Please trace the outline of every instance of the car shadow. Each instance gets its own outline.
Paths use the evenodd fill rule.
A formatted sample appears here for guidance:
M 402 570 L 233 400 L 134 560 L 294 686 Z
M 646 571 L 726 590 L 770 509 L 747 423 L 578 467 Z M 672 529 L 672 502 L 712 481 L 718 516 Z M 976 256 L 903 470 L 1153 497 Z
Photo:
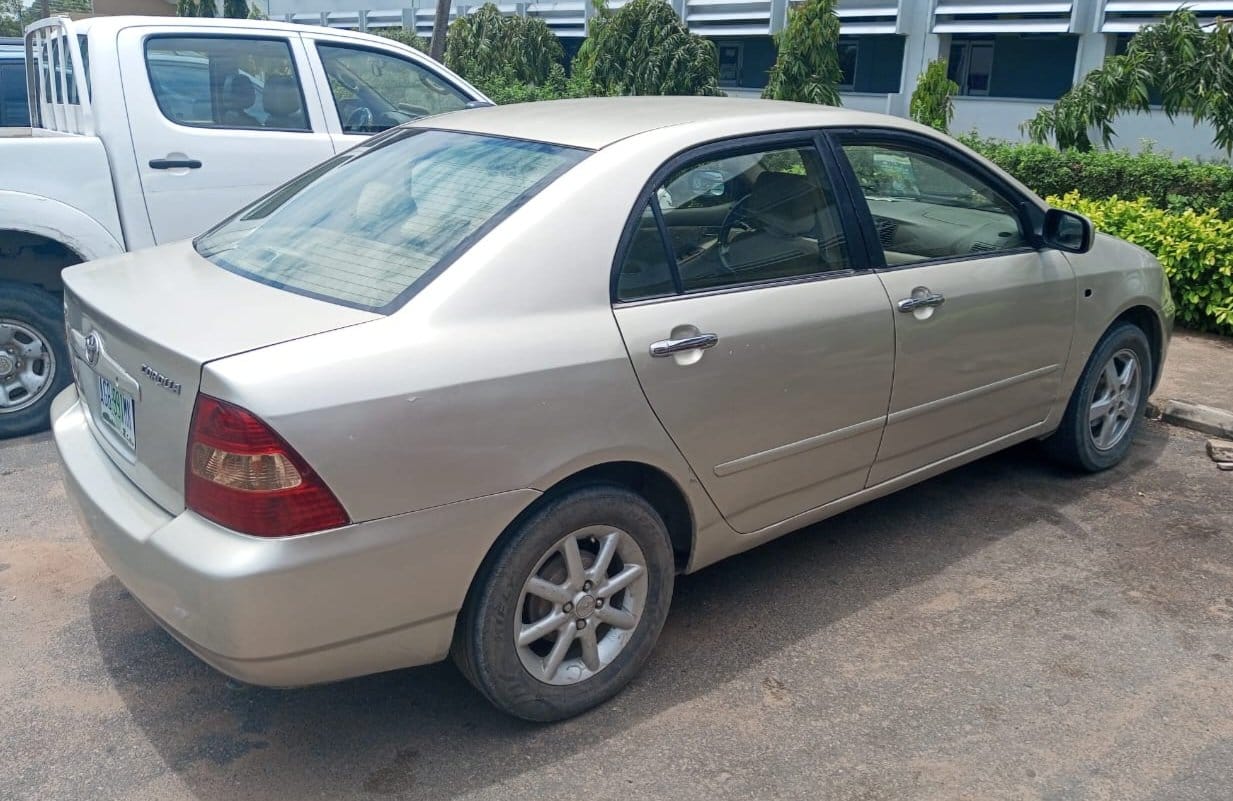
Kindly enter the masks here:
M 1056 527 L 1063 536 L 1084 536 L 1058 508 L 1121 481 L 1155 463 L 1169 436 L 1164 426 L 1144 426 L 1128 459 L 1114 471 L 1094 476 L 1073 476 L 1048 463 L 1033 444 L 1013 448 L 679 579 L 672 611 L 655 653 L 643 673 L 615 700 L 574 720 L 548 726 L 526 724 L 495 711 L 449 664 L 404 670 L 322 686 L 289 690 L 262 689 L 235 682 L 205 666 L 154 624 L 113 576 L 94 586 L 89 602 L 95 637 L 112 683 L 148 741 L 169 768 L 199 799 L 235 799 L 238 787 L 274 787 L 281 798 L 383 795 L 437 799 L 454 797 L 557 762 L 601 740 L 723 685 L 778 652 L 883 598 L 925 580 L 1018 530 L 1041 523 Z

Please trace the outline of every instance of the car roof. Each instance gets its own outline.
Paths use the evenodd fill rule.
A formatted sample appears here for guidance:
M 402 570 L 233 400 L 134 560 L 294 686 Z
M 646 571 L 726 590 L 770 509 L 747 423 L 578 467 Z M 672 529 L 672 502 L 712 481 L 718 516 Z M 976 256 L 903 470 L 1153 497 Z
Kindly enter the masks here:
M 628 96 L 561 100 L 477 108 L 435 116 L 411 123 L 409 127 L 425 127 L 511 137 L 592 149 L 598 149 L 627 138 L 670 127 L 696 125 L 701 135 L 711 126 L 721 135 L 730 135 L 733 128 L 746 128 L 749 133 L 800 128 L 857 125 L 923 130 L 922 126 L 895 117 L 813 104 L 743 98 L 688 96 Z
M 371 42 L 373 38 L 378 38 L 375 33 L 368 34 L 342 29 L 271 20 L 159 16 L 118 15 L 93 17 L 73 21 L 73 25 L 80 34 L 93 32 L 104 35 L 114 35 L 123 29 L 131 27 L 152 26 L 179 29 L 201 28 L 206 29 L 234 28 L 246 30 L 261 29 L 273 32 L 292 33 L 325 33 L 333 36 Z M 397 45 L 396 41 L 386 39 L 390 44 Z

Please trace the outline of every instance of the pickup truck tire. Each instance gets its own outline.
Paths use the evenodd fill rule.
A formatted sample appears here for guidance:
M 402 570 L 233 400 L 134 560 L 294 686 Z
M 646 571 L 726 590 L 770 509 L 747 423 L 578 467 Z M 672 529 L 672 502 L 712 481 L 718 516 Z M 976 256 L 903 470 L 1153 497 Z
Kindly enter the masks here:
M 65 340 L 62 307 L 55 295 L 34 285 L 0 281 L 0 439 L 38 432 L 48 428 L 51 400 L 71 381 L 71 369 Z

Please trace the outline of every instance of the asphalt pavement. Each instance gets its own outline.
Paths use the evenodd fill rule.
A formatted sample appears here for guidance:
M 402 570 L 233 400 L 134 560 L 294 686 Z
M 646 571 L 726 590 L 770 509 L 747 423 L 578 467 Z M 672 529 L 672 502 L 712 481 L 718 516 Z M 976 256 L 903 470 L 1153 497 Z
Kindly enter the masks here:
M 74 800 L 405 799 L 773 799 L 990 801 L 995 799 L 1225 801 L 1233 797 L 1233 473 L 1218 473 L 1199 434 L 1148 421 L 1124 465 L 1104 475 L 1076 477 L 1054 467 L 1032 446 L 1017 447 L 679 580 L 668 625 L 647 670 L 613 703 L 552 727 L 521 723 L 492 710 L 447 663 L 297 691 L 258 689 L 229 680 L 196 660 L 151 621 L 93 553 L 68 509 L 50 441 L 44 436 L 0 443 L 0 799 Z

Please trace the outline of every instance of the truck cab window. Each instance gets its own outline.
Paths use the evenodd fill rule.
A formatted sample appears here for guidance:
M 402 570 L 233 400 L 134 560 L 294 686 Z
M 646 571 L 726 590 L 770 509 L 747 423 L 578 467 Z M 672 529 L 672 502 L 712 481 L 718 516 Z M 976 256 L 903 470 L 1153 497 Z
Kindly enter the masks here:
M 173 123 L 195 127 L 296 131 L 310 131 L 304 109 L 303 96 L 295 70 L 289 45 L 285 40 L 198 36 L 150 38 L 146 44 L 145 55 L 152 88 L 160 110 Z

